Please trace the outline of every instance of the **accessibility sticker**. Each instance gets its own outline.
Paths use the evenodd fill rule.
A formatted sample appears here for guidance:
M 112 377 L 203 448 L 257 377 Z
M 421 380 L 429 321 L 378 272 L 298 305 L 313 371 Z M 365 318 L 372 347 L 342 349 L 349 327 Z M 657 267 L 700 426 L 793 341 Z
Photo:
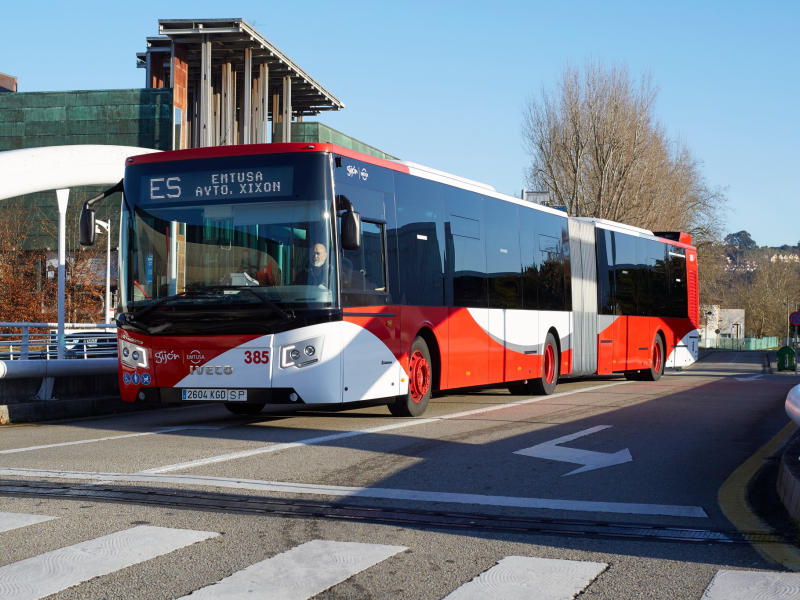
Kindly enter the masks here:
M 124 373 L 123 376 L 123 380 L 125 385 L 129 385 L 131 382 L 131 378 L 129 374 L 128 373 Z
M 138 373 L 134 373 L 132 376 L 132 382 L 134 385 L 138 385 L 140 382 L 140 377 Z
M 149 385 L 151 381 L 151 376 L 147 373 L 143 373 L 141 376 L 141 381 L 143 385 Z

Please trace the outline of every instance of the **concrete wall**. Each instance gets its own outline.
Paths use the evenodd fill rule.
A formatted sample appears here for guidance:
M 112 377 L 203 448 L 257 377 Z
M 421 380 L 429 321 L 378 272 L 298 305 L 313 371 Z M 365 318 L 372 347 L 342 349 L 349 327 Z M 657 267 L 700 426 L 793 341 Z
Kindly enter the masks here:
M 727 337 L 737 339 L 741 339 L 745 337 L 745 309 L 720 309 L 720 315 L 719 328 L 721 337 Z

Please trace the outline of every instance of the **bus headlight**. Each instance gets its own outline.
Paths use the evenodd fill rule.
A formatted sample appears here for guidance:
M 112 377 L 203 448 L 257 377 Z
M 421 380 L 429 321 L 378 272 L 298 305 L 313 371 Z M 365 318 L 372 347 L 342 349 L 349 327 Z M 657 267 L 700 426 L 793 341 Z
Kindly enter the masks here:
M 148 368 L 147 354 L 146 349 L 121 339 L 119 341 L 121 362 L 125 365 L 132 368 Z
M 287 368 L 294 367 L 301 368 L 319 362 L 323 347 L 324 337 L 323 335 L 280 346 L 280 364 L 281 368 Z

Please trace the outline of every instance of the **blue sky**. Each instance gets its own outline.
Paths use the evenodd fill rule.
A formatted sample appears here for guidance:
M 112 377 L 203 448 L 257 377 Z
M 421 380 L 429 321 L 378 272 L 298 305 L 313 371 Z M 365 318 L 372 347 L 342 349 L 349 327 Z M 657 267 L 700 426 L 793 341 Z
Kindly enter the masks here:
M 145 37 L 158 35 L 157 19 L 243 17 L 346 104 L 344 112 L 320 115 L 324 123 L 401 158 L 488 183 L 504 193 L 518 193 L 524 183 L 523 172 L 529 162 L 520 139 L 521 109 L 528 96 L 551 84 L 568 61 L 581 63 L 588 58 L 628 62 L 633 75 L 650 68 L 661 91 L 656 112 L 672 136 L 683 138 L 702 161 L 709 184 L 728 187 L 729 207 L 725 212 L 726 231 L 748 230 L 759 245 L 797 244 L 800 237 L 797 146 L 800 135 L 800 2 L 554 2 L 333 2 L 227 2 L 142 1 L 130 2 L 16 2 L 3 5 L 3 34 L 0 38 L 0 71 L 18 76 L 21 91 L 127 88 L 144 86 L 144 71 L 135 68 L 135 53 L 145 49 Z

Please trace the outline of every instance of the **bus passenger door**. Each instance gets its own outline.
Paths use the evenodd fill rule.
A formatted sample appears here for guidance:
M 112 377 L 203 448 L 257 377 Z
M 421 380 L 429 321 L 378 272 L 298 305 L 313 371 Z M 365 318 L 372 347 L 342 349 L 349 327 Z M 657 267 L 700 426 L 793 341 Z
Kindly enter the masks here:
M 400 339 L 400 320 L 399 307 L 390 305 L 391 300 L 387 292 L 385 224 L 362 220 L 362 240 L 360 249 L 342 251 L 340 258 L 340 276 L 344 309 L 342 329 L 343 383 L 343 402 L 350 402 L 395 396 L 400 394 L 401 365 L 399 361 Z

